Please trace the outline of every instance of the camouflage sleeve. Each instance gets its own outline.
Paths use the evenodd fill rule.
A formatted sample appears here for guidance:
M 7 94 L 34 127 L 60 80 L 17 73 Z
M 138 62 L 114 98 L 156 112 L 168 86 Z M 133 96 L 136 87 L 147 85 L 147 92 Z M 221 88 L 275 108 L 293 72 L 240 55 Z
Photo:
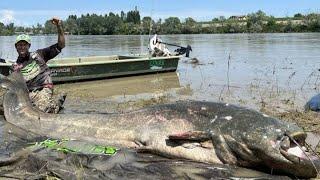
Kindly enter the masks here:
M 37 53 L 41 56 L 42 56 L 45 62 L 46 62 L 55 57 L 61 52 L 61 48 L 58 45 L 58 43 L 55 44 L 50 46 L 46 48 L 40 49 L 37 50 Z

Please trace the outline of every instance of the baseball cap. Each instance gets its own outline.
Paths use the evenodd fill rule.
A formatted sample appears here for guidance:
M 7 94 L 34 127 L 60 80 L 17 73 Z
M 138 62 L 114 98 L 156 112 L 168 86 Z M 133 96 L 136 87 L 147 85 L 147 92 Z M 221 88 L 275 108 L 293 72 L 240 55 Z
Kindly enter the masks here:
M 14 43 L 18 43 L 20 41 L 25 41 L 30 44 L 31 44 L 31 37 L 29 35 L 25 34 L 20 34 L 22 35 L 18 35 L 16 39 L 16 42 Z

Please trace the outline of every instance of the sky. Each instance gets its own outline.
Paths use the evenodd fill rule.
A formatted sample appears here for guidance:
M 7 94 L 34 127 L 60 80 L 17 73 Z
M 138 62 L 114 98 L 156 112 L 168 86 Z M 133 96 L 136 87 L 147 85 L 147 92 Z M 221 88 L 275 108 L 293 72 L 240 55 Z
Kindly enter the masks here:
M 163 19 L 173 16 L 178 17 L 183 21 L 186 17 L 191 17 L 198 21 L 209 21 L 216 17 L 223 16 L 228 17 L 234 15 L 244 15 L 260 10 L 264 11 L 267 15 L 271 15 L 278 17 L 292 16 L 297 13 L 307 14 L 320 12 L 320 0 L 235 0 L 0 0 L 0 22 L 6 24 L 14 22 L 15 25 L 28 26 L 36 25 L 37 23 L 44 24 L 46 20 L 48 20 L 55 16 L 60 17 L 60 19 L 65 20 L 70 15 L 92 14 L 92 13 L 104 15 L 110 12 L 119 13 L 120 15 L 121 10 L 125 12 L 132 10 L 137 6 L 141 16 L 150 16 L 154 19 L 162 18 Z

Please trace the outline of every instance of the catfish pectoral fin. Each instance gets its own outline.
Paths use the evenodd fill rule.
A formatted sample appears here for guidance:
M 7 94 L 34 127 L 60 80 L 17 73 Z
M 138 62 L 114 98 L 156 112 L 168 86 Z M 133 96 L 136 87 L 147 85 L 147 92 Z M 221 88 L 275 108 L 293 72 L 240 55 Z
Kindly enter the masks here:
M 190 131 L 186 132 L 177 134 L 172 134 L 167 137 L 171 140 L 177 141 L 178 140 L 184 140 L 201 141 L 206 141 L 210 139 L 211 139 L 211 137 L 207 132 L 201 131 Z
M 218 158 L 225 164 L 236 165 L 237 163 L 237 159 L 232 152 L 225 140 L 223 136 L 221 135 L 217 135 L 213 134 L 212 136 L 212 140 L 215 151 Z
M 239 157 L 239 159 L 244 159 L 252 161 L 245 164 L 254 164 L 251 162 L 259 162 L 259 160 L 247 146 L 246 144 L 238 142 L 233 138 L 229 135 L 224 135 L 224 139 L 225 139 L 229 147 L 230 145 L 231 149 L 236 149 L 237 151 L 233 153 L 237 154 L 237 157 Z M 242 165 L 245 166 L 247 165 Z

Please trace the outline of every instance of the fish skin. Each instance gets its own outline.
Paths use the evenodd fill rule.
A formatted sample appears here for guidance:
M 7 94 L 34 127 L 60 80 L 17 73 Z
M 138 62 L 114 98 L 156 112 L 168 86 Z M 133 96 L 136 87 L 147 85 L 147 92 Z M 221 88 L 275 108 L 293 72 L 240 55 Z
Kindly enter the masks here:
M 317 171 L 309 160 L 302 159 L 298 163 L 283 155 L 278 145 L 282 137 L 289 136 L 296 138 L 303 142 L 307 135 L 297 125 L 266 116 L 259 112 L 243 107 L 222 103 L 198 101 L 180 101 L 173 103 L 153 106 L 134 111 L 122 113 L 98 114 L 50 114 L 41 112 L 32 106 L 29 98 L 27 89 L 20 73 L 13 73 L 7 77 L 0 76 L 0 85 L 7 90 L 4 95 L 3 104 L 5 117 L 8 122 L 39 135 L 62 139 L 64 138 L 88 141 L 104 145 L 115 145 L 132 148 L 137 148 L 141 151 L 148 151 L 169 157 L 182 158 L 209 163 L 222 163 L 250 167 L 264 166 L 264 167 L 284 172 L 297 177 L 308 178 L 317 176 Z M 169 138 L 185 133 L 194 135 L 193 131 L 201 134 L 201 138 L 191 137 L 195 140 L 211 139 L 214 148 L 198 146 L 182 146 L 179 142 Z M 184 137 L 185 141 L 192 140 Z M 318 166 L 318 159 L 314 162 Z

